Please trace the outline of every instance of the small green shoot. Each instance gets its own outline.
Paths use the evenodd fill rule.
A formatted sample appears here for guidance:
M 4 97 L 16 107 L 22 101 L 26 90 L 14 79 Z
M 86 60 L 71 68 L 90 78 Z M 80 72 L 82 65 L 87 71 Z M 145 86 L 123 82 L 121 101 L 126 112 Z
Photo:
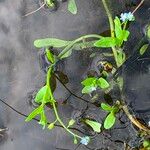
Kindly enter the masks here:
M 85 86 L 84 87 L 82 90 L 82 93 L 84 94 L 86 94 L 84 93 L 89 94 L 97 89 L 97 87 L 102 88 L 100 89 L 105 89 L 109 87 L 109 83 L 103 78 L 101 76 L 98 80 L 96 77 L 91 77 L 93 78 L 87 78 L 83 81 L 80 83 Z
M 104 121 L 104 127 L 105 129 L 109 129 L 115 124 L 116 118 L 116 113 L 118 113 L 119 109 L 119 107 L 117 103 L 113 106 L 107 105 L 109 104 L 101 103 L 101 108 L 106 111 L 108 112 L 108 114 Z

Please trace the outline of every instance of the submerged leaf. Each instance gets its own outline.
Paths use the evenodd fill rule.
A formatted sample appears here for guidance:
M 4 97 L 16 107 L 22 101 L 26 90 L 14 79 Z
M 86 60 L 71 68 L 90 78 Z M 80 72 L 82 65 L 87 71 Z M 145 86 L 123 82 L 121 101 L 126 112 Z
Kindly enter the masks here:
M 77 8 L 75 0 L 69 0 L 68 5 L 68 10 L 73 14 L 77 14 Z
M 104 127 L 105 129 L 109 129 L 115 124 L 116 118 L 114 113 L 112 112 L 110 113 L 109 113 L 104 122 Z
M 56 73 L 63 84 L 67 84 L 69 81 L 69 79 L 67 75 L 60 71 L 56 71 L 55 73 Z
M 101 133 L 101 124 L 95 121 L 94 121 L 87 119 L 86 118 L 85 123 L 88 124 L 91 128 L 92 126 L 92 128 L 94 131 L 99 133 L 100 131 Z
M 149 44 L 144 44 L 140 49 L 140 55 L 143 55 L 145 53 L 148 48 Z
M 34 41 L 34 46 L 38 48 L 49 47 L 50 46 L 58 48 L 64 47 L 70 44 L 71 42 L 72 41 L 67 41 L 59 39 L 53 38 L 47 38 L 45 39 L 38 39 Z

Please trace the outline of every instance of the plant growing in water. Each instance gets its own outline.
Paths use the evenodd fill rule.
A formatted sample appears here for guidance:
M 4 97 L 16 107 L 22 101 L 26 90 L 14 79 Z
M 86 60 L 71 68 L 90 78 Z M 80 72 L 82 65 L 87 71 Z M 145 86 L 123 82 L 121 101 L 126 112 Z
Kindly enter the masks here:
M 127 42 L 130 33 L 127 26 L 130 22 L 135 20 L 134 14 L 137 9 L 144 1 L 144 0 L 139 4 L 135 11 L 127 13 L 123 13 L 119 16 L 117 16 L 113 19 L 106 2 L 106 0 L 102 0 L 102 2 L 109 20 L 111 36 L 106 37 L 96 34 L 91 34 L 82 36 L 74 40 L 68 41 L 63 40 L 54 38 L 40 39 L 35 40 L 34 44 L 36 48 L 45 48 L 45 56 L 49 63 L 47 70 L 46 79 L 46 83 L 37 93 L 35 98 L 35 102 L 39 104 L 39 107 L 32 111 L 30 115 L 26 119 L 27 122 L 32 120 L 35 116 L 40 116 L 39 124 L 43 125 L 43 129 L 47 128 L 51 130 L 55 127 L 56 123 L 59 123 L 66 131 L 72 135 L 74 139 L 74 143 L 77 144 L 79 139 L 81 144 L 87 145 L 90 141 L 90 137 L 85 135 L 81 136 L 73 132 L 70 127 L 71 127 L 77 122 L 73 119 L 69 120 L 67 125 L 65 125 L 59 115 L 57 108 L 57 103 L 53 94 L 52 85 L 52 77 L 55 76 L 55 67 L 59 61 L 65 59 L 71 55 L 73 50 L 81 50 L 87 48 L 95 47 L 100 48 L 111 48 L 114 60 L 114 65 L 109 66 L 106 61 L 107 66 L 103 66 L 102 70 L 100 72 L 99 76 L 88 77 L 81 82 L 83 86 L 82 93 L 91 95 L 95 91 L 100 90 L 105 93 L 109 93 L 113 88 L 114 84 L 118 86 L 121 92 L 123 85 L 123 79 L 121 76 L 117 76 L 120 69 L 128 60 L 124 51 L 123 45 Z M 123 98 L 122 100 L 117 100 L 113 106 L 111 106 L 105 103 L 101 103 L 100 107 L 104 110 L 108 112 L 108 114 L 104 121 L 103 126 L 105 129 L 109 129 L 115 124 L 116 120 L 117 113 L 122 109 L 133 124 L 137 126 L 141 130 L 149 134 L 150 132 L 149 128 L 141 123 L 129 113 L 128 109 Z M 102 129 L 102 123 L 96 121 L 92 119 L 87 118 L 82 121 L 92 128 L 94 132 L 100 133 Z M 46 116 L 45 111 L 45 107 L 50 104 L 53 108 L 55 118 L 53 121 L 49 122 Z M 68 5 L 68 10 L 74 14 L 78 13 L 76 5 L 75 0 L 69 0 Z M 148 40 L 140 45 L 138 49 L 140 56 L 144 54 L 149 45 Z M 52 50 L 48 47 L 53 47 L 59 49 L 63 50 L 57 55 L 53 54 Z M 146 32 L 146 39 L 149 39 L 150 39 L 150 34 L 149 36 L 150 29 L 148 25 Z M 54 1 L 50 0 L 45 0 L 45 2 L 50 8 Z M 110 73 L 113 76 L 110 80 Z M 146 145 L 148 145 L 145 141 Z

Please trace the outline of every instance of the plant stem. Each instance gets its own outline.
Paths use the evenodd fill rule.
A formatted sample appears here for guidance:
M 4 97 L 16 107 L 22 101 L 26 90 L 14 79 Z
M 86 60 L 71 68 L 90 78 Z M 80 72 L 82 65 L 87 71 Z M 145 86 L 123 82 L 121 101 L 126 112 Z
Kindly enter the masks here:
M 54 110 L 54 111 L 56 118 L 61 125 L 62 125 L 65 130 L 74 136 L 79 138 L 82 139 L 82 137 L 76 134 L 75 134 L 67 128 L 61 120 L 58 114 L 57 109 L 55 103 L 52 103 Z
M 107 14 L 110 26 L 111 33 L 111 37 L 115 37 L 114 30 L 114 24 L 112 15 L 108 7 L 106 0 L 102 0 L 103 5 L 105 9 L 106 13 Z M 112 49 L 115 60 L 117 67 L 119 67 L 119 65 L 117 57 L 117 51 L 115 47 L 112 47 Z
M 50 96 L 52 101 L 51 105 L 52 104 L 56 118 L 56 119 L 65 130 L 74 136 L 78 138 L 82 139 L 82 137 L 74 133 L 68 128 L 66 127 L 60 118 L 58 114 L 57 107 L 56 109 L 55 99 L 51 90 L 50 85 L 50 81 L 49 83 L 51 76 L 51 75 L 53 68 L 54 64 L 52 64 L 48 70 L 47 77 L 46 85 L 48 86 L 50 92 Z
M 145 131 L 146 133 L 150 134 L 150 129 L 143 124 L 141 123 L 131 114 L 130 113 L 126 105 L 124 103 L 121 107 L 122 109 L 125 113 L 131 122 L 137 127 L 141 130 Z
M 99 38 L 97 39 L 102 38 L 102 36 L 95 34 L 89 34 L 91 35 L 86 35 L 79 38 L 75 40 L 70 44 L 66 47 L 64 49 L 58 56 L 58 58 L 60 58 L 69 51 L 72 46 L 76 43 L 82 41 L 83 39 L 92 38 Z

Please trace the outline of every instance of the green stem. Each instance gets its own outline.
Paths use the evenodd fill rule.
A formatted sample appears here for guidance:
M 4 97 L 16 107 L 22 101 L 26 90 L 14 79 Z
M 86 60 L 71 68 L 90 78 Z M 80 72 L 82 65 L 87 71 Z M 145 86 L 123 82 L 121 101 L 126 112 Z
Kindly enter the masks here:
M 112 15 L 108 7 L 106 0 L 102 0 L 103 5 L 105 9 L 106 13 L 107 14 L 110 26 L 111 33 L 111 37 L 115 37 L 114 28 L 114 24 Z M 117 67 L 119 67 L 119 65 L 117 57 L 117 51 L 115 47 L 112 47 L 112 49 L 115 60 Z
M 75 40 L 64 49 L 58 56 L 58 58 L 60 58 L 66 53 L 67 53 L 74 44 L 83 40 L 83 39 L 92 38 L 99 38 L 97 39 L 102 38 L 102 36 L 95 34 L 89 34 L 91 35 L 86 35 L 79 38 Z
M 55 103 L 53 103 L 53 104 L 54 111 L 56 118 L 61 125 L 62 125 L 65 130 L 74 136 L 79 138 L 82 139 L 82 137 L 76 134 L 75 134 L 67 128 L 61 120 L 58 114 L 57 109 Z
M 74 136 L 81 139 L 82 137 L 74 133 L 67 128 L 62 121 L 59 116 L 58 113 L 55 102 L 55 99 L 51 90 L 49 80 L 50 82 L 51 74 L 53 69 L 54 63 L 53 66 L 52 64 L 48 70 L 47 75 L 47 79 L 46 83 L 47 81 L 46 85 L 48 86 L 48 90 L 50 91 L 50 96 L 53 102 L 52 103 L 54 111 L 56 118 L 56 119 L 65 130 Z

